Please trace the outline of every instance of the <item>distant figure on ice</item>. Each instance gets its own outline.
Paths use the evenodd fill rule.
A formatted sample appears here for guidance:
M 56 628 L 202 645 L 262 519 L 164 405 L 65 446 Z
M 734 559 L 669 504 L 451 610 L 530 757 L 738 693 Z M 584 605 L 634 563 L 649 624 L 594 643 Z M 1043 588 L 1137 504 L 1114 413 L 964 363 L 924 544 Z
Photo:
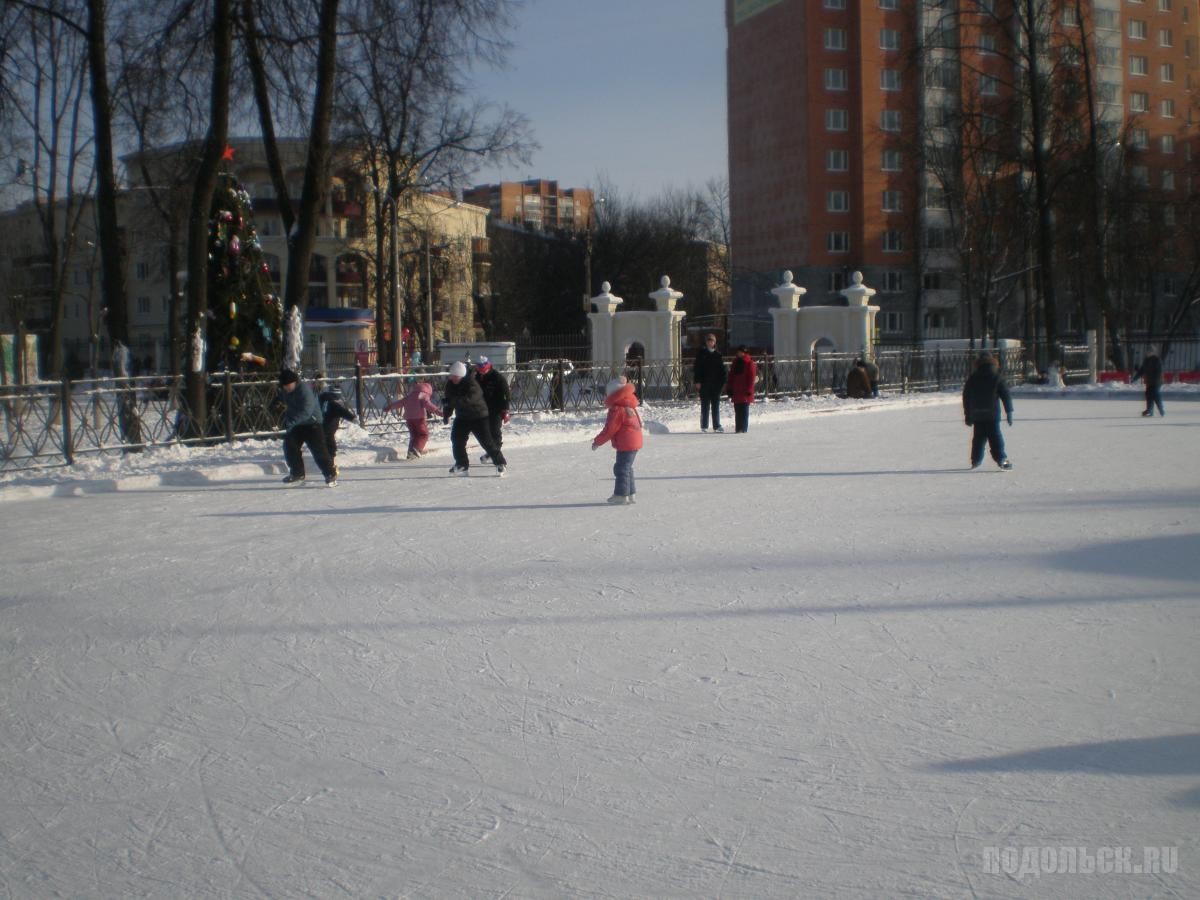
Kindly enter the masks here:
M 293 485 L 302 483 L 305 479 L 305 467 L 301 447 L 307 445 L 323 475 L 328 486 L 336 486 L 336 475 L 325 444 L 320 407 L 315 394 L 309 385 L 301 381 L 295 371 L 284 369 L 279 374 L 280 393 L 279 397 L 284 406 L 282 426 L 286 433 L 283 441 L 285 459 L 289 469 L 289 475 L 283 479 L 283 483 Z
M 429 434 L 427 420 L 427 413 L 432 413 L 441 417 L 443 411 L 432 402 L 432 387 L 429 382 L 422 380 L 412 385 L 404 397 L 387 405 L 385 411 L 400 410 L 410 434 L 406 460 L 413 460 L 424 456 Z
M 865 399 L 871 396 L 870 380 L 864 360 L 858 359 L 847 374 L 847 397 L 853 399 Z
M 757 372 L 755 362 L 750 356 L 748 349 L 744 345 L 739 347 L 731 364 L 727 384 L 727 392 L 734 407 L 735 421 L 735 433 L 746 433 L 748 429 L 749 411 L 754 401 Z
M 502 476 L 506 468 L 506 460 L 499 447 L 494 444 L 488 422 L 488 409 L 478 381 L 473 377 L 469 377 L 465 363 L 456 360 L 449 368 L 449 380 L 444 390 L 442 413 L 444 422 L 448 422 L 452 414 L 455 420 L 451 430 L 452 450 L 455 464 L 450 470 L 451 475 L 467 475 L 469 470 L 469 459 L 466 449 L 466 443 L 469 436 L 473 435 L 494 464 L 498 473 Z
M 1145 398 L 1146 404 L 1143 417 L 1153 417 L 1153 408 L 1157 407 L 1160 416 L 1165 416 L 1161 395 L 1161 389 L 1163 374 L 1162 362 L 1156 352 L 1150 351 L 1135 371 L 1132 377 L 1134 381 L 1142 379 L 1145 389 Z
M 625 377 L 621 376 L 609 382 L 606 389 L 605 404 L 608 410 L 605 426 L 592 442 L 593 452 L 610 440 L 617 453 L 613 469 L 615 481 L 613 495 L 606 501 L 613 505 L 632 504 L 636 493 L 633 464 L 638 451 L 643 446 L 642 421 L 637 410 L 638 402 L 634 388 Z
M 335 479 L 339 473 L 336 461 L 337 447 L 336 434 L 342 420 L 355 421 L 356 415 L 346 407 L 341 389 L 335 383 L 319 394 L 318 399 L 322 414 L 322 428 Z
M 1050 363 L 1046 372 L 1046 384 L 1049 386 L 1059 388 L 1065 387 L 1065 383 L 1062 375 L 1061 364 L 1056 360 Z
M 489 426 L 494 444 L 498 447 L 502 447 L 502 426 L 509 421 L 510 390 L 506 379 L 492 364 L 487 356 L 481 356 L 476 367 L 474 377 L 479 382 L 488 411 Z M 479 458 L 481 463 L 490 462 L 490 457 L 486 453 Z
M 962 395 L 966 425 L 974 427 L 970 454 L 972 470 L 982 463 L 985 443 L 989 448 L 992 457 L 1000 468 L 1007 470 L 1013 467 L 1007 458 L 1000 428 L 1000 412 L 1002 403 L 1010 428 L 1012 424 L 1012 401 L 1007 385 L 999 373 L 997 361 L 985 350 L 977 358 L 974 370 L 965 382 Z
M 724 432 L 720 422 L 720 399 L 726 380 L 726 367 L 720 352 L 717 348 L 717 339 L 715 334 L 710 333 L 705 336 L 705 343 L 697 353 L 694 365 L 693 380 L 695 389 L 699 392 L 701 405 L 701 432 L 707 432 L 711 412 L 713 432 Z

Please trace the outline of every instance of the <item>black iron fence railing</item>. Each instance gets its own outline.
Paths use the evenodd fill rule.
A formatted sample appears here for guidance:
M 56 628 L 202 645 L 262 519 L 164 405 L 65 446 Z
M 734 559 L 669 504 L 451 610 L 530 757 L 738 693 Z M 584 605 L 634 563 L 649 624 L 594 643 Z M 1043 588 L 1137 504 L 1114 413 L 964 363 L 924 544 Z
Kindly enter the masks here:
M 181 378 L 146 377 L 58 382 L 0 387 L 0 473 L 70 464 L 83 455 L 125 453 L 168 444 L 206 444 L 281 437 L 281 410 L 273 377 L 218 373 L 209 377 L 205 422 L 193 424 Z M 617 375 L 627 376 L 645 403 L 682 403 L 693 398 L 691 357 L 672 362 L 634 361 L 624 366 L 600 366 L 560 359 L 531 361 L 501 370 L 509 380 L 514 413 L 601 410 L 608 382 Z M 417 379 L 429 380 L 439 398 L 447 376 L 441 367 L 428 367 L 404 373 L 372 372 L 356 367 L 330 371 L 315 383 L 318 388 L 338 384 L 364 429 L 378 438 L 407 434 L 401 414 L 385 409 Z M 888 392 L 934 391 L 958 387 L 965 380 L 976 354 L 970 350 L 936 351 L 888 348 L 877 350 L 881 389 Z M 819 353 L 798 360 L 758 356 L 758 394 L 766 398 L 842 392 L 856 354 Z M 1019 380 L 1025 364 L 1019 349 L 996 352 L 1011 381 Z

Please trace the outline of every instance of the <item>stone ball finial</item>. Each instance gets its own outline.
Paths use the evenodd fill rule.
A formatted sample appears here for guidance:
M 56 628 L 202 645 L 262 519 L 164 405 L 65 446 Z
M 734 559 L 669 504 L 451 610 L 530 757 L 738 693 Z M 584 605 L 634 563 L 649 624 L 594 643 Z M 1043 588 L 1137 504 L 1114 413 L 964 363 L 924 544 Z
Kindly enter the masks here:
M 660 278 L 660 286 L 663 288 L 669 288 L 670 284 L 670 280 L 669 276 L 665 275 Z
M 611 285 L 609 281 L 604 281 L 601 285 L 601 292 L 606 294 L 611 292 Z
M 863 276 L 862 272 L 857 270 L 852 273 L 851 278 L 852 281 L 855 286 L 861 285 L 863 281 Z
M 782 283 L 787 284 L 791 284 L 794 278 L 792 270 L 785 270 L 782 275 Z

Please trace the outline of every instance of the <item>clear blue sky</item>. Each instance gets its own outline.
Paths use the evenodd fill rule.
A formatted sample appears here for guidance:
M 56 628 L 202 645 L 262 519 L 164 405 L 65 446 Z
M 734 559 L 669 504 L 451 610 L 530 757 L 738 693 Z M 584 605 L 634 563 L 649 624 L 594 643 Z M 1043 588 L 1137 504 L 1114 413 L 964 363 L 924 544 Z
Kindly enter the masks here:
M 508 71 L 477 74 L 478 89 L 485 98 L 506 104 L 529 118 L 541 147 L 529 165 L 485 169 L 471 179 L 472 184 L 533 177 L 555 179 L 564 187 L 590 187 L 602 176 L 625 194 L 648 200 L 667 187 L 702 187 L 709 178 L 725 176 L 727 163 L 724 0 L 528 0 L 513 36 L 514 46 Z

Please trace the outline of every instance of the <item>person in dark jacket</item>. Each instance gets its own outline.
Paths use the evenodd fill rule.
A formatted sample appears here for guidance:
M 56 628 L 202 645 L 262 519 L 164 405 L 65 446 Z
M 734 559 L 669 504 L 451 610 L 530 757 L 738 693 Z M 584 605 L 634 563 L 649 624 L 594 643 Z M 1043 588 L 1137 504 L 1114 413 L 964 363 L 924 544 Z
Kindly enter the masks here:
M 869 376 L 864 361 L 860 359 L 855 361 L 854 365 L 847 374 L 847 397 L 853 399 L 863 399 L 871 397 L 871 388 Z
M 721 395 L 726 382 L 726 366 L 718 348 L 715 333 L 705 335 L 705 342 L 698 352 L 695 359 L 693 377 L 694 387 L 700 393 L 701 407 L 701 431 L 707 433 L 710 416 L 710 412 L 714 432 L 723 432 L 719 411 Z
M 740 346 L 731 364 L 727 384 L 728 394 L 734 407 L 735 419 L 735 433 L 744 433 L 748 432 L 749 410 L 754 401 L 757 375 L 756 365 L 746 346 Z
M 498 473 L 503 475 L 506 467 L 506 460 L 499 447 L 494 444 L 488 422 L 488 408 L 479 383 L 474 377 L 469 377 L 466 366 L 462 361 L 456 361 L 449 367 L 449 379 L 444 389 L 442 407 L 443 421 L 447 422 L 454 415 L 454 423 L 451 429 L 452 452 L 455 464 L 449 471 L 454 475 L 467 475 L 469 470 L 469 459 L 466 449 L 467 438 L 473 434 L 496 467 Z
M 336 434 L 342 420 L 355 421 L 356 415 L 346 407 L 341 389 L 336 385 L 331 385 L 317 396 L 322 413 L 322 427 L 327 448 L 335 476 L 339 475 L 336 463 L 337 446 Z
M 1012 400 L 1007 386 L 1000 374 L 996 360 L 986 350 L 977 358 L 974 370 L 966 380 L 962 394 L 963 406 L 966 424 L 974 428 L 971 445 L 971 468 L 976 468 L 982 463 L 985 443 L 989 448 L 992 457 L 1001 469 L 1011 469 L 1012 465 L 1006 455 L 1003 437 L 1000 430 L 1000 411 L 1003 404 L 1008 425 L 1012 425 Z
M 483 355 L 476 366 L 474 377 L 479 382 L 488 411 L 489 426 L 493 441 L 498 448 L 502 446 L 502 426 L 509 421 L 510 390 L 507 381 L 501 373 L 495 368 L 487 357 Z M 479 459 L 483 464 L 491 460 L 486 453 Z
M 302 483 L 305 479 L 305 467 L 301 447 L 307 445 L 323 475 L 328 486 L 336 486 L 336 474 L 325 443 L 320 406 L 312 389 L 307 383 L 301 382 L 296 372 L 284 368 L 279 375 L 280 390 L 279 397 L 284 406 L 282 426 L 286 433 L 284 439 L 284 455 L 290 474 L 282 480 L 286 484 L 293 485 Z
M 872 359 L 868 357 L 862 360 L 869 379 L 870 387 L 870 396 L 873 398 L 879 398 L 879 388 L 880 372 L 878 364 Z
M 1161 388 L 1163 376 L 1162 362 L 1156 352 L 1150 351 L 1134 373 L 1133 380 L 1142 379 L 1144 383 L 1146 406 L 1142 416 L 1147 417 L 1152 417 L 1154 408 L 1157 407 L 1160 416 L 1165 415 L 1161 395 Z

